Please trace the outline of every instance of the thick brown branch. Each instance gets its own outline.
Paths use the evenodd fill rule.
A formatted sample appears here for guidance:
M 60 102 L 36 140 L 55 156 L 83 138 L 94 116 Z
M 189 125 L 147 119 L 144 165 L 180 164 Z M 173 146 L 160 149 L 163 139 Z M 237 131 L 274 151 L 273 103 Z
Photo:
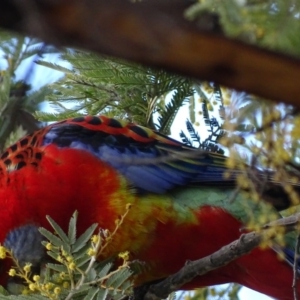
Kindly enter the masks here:
M 0 15 L 0 26 L 39 37 L 45 41 L 56 45 L 78 47 L 124 58 L 151 66 L 160 67 L 191 77 L 213 81 L 238 89 L 247 91 L 270 99 L 286 102 L 300 107 L 300 102 L 297 97 L 300 93 L 300 86 L 298 80 L 300 72 L 300 61 L 251 46 L 190 27 L 178 14 L 170 13 L 159 5 L 163 0 L 135 4 L 122 0 L 63 0 L 59 1 L 51 0 L 29 0 L 25 2 L 21 1 L 3 0 L 1 4 Z M 172 9 L 173 2 L 165 2 L 170 5 Z
M 221 248 L 221 249 L 210 255 L 195 261 L 188 262 L 180 271 L 167 278 L 163 281 L 151 286 L 143 299 L 152 300 L 164 299 L 172 292 L 178 290 L 182 286 L 193 279 L 197 276 L 201 276 L 210 271 L 224 266 L 236 259 L 250 252 L 259 245 L 268 229 L 278 226 L 285 227 L 286 232 L 295 230 L 299 226 L 300 218 L 300 213 L 278 220 L 266 225 L 261 233 L 253 232 L 241 235 L 240 239 L 233 242 Z M 270 238 L 269 234 L 266 235 Z

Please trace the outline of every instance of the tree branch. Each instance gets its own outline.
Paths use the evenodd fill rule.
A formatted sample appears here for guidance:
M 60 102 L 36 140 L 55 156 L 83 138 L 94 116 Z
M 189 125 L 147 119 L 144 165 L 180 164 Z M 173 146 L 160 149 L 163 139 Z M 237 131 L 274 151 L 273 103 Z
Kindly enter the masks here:
M 203 80 L 214 81 L 227 86 L 259 95 L 267 98 L 292 104 L 300 108 L 300 102 L 297 97 L 300 93 L 299 77 L 300 61 L 296 59 L 241 43 L 207 31 L 198 30 L 196 26 L 188 25 L 179 14 L 172 11 L 172 1 L 149 1 L 134 4 L 123 0 L 63 0 L 59 1 L 51 0 L 29 0 L 25 2 L 14 0 L 5 0 L 1 2 L 0 17 L 0 26 L 7 29 L 13 30 L 38 37 L 47 42 L 55 45 L 77 47 L 123 58 L 155 67 L 158 67 Z M 168 13 L 168 6 L 173 13 Z
M 165 299 L 171 292 L 175 291 L 198 276 L 200 276 L 210 271 L 224 266 L 236 259 L 250 252 L 260 244 L 260 243 L 265 237 L 270 238 L 275 237 L 275 232 L 273 229 L 271 237 L 269 230 L 275 227 L 284 227 L 286 232 L 297 230 L 297 226 L 299 226 L 300 220 L 300 213 L 288 217 L 277 220 L 266 225 L 262 228 L 263 230 L 261 233 L 253 232 L 242 234 L 240 238 L 227 245 L 210 255 L 195 261 L 187 262 L 185 266 L 178 272 L 170 276 L 164 280 L 156 284 L 150 286 L 143 299 L 146 300 L 154 300 Z M 140 300 L 139 297 L 134 300 Z

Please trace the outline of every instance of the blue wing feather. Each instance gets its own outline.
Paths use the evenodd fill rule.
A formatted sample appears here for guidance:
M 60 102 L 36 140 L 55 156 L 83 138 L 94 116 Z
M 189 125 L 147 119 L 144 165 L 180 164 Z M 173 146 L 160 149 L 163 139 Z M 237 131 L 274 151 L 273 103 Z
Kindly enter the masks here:
M 157 193 L 162 193 L 179 185 L 184 185 L 195 182 L 224 182 L 223 174 L 225 170 L 225 158 L 218 154 L 202 152 L 198 151 L 179 142 L 175 145 L 164 143 L 158 140 L 148 143 L 144 143 L 124 135 L 114 135 L 106 133 L 102 131 L 88 129 L 79 125 L 69 124 L 58 124 L 58 126 L 54 126 L 45 134 L 42 145 L 46 145 L 54 143 L 61 147 L 68 147 L 76 149 L 82 149 L 92 153 L 116 169 L 127 178 L 129 182 L 139 190 Z M 224 159 L 224 167 L 215 166 L 214 154 L 220 160 Z M 192 154 L 190 158 L 176 158 L 176 154 L 182 154 L 183 152 Z M 175 158 L 170 161 L 169 156 L 174 157 L 175 153 Z M 144 159 L 148 163 L 142 163 Z
M 146 128 L 130 123 L 123 122 L 102 116 L 86 116 L 62 121 L 48 126 L 32 134 L 25 137 L 7 149 L 0 158 L 0 173 L 18 170 L 26 165 L 23 156 L 17 155 L 22 150 L 32 166 L 38 166 L 43 154 L 43 147 L 50 144 L 58 145 L 56 147 L 79 149 L 89 152 L 113 167 L 127 178 L 130 186 L 134 186 L 138 192 L 146 192 L 163 193 L 177 186 L 201 186 L 205 185 L 223 187 L 235 187 L 235 178 L 242 171 L 238 170 L 231 170 L 232 178 L 225 178 L 224 173 L 226 169 L 226 157 L 218 153 L 200 151 Z M 262 182 L 263 186 L 258 186 L 262 198 L 270 203 L 278 210 L 282 210 L 292 205 L 289 196 L 279 182 L 275 181 L 272 173 L 255 170 L 254 174 L 258 177 L 255 183 Z M 300 184 L 292 183 L 297 191 L 300 191 Z

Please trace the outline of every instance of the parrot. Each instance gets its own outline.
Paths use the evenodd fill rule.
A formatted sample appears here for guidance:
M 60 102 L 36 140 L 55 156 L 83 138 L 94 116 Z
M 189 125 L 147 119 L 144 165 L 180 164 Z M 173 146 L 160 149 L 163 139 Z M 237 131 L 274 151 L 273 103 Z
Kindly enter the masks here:
M 50 215 L 65 231 L 74 210 L 79 212 L 77 231 L 82 234 L 92 223 L 113 232 L 116 222 L 131 205 L 121 227 L 98 259 L 103 260 L 116 257 L 121 252 L 128 251 L 131 260 L 144 262 L 148 268 L 134 278 L 134 287 L 161 280 L 178 271 L 188 260 L 195 260 L 209 255 L 235 240 L 239 239 L 249 219 L 249 210 L 254 216 L 267 211 L 274 213 L 290 206 L 289 198 L 280 186 L 270 180 L 261 194 L 261 201 L 254 203 L 247 198 L 247 193 L 238 193 L 233 201 L 232 194 L 236 187 L 235 178 L 240 170 L 233 170 L 232 176 L 223 177 L 228 170 L 225 155 L 197 149 L 175 140 L 159 132 L 133 123 L 104 116 L 79 116 L 51 124 L 24 137 L 4 151 L 0 159 L 0 243 L 12 249 L 19 260 L 39 261 L 43 259 L 43 249 L 37 228 L 42 227 L 52 230 L 45 216 Z M 224 266 L 197 277 L 181 288 L 185 290 L 233 282 L 281 300 L 294 300 L 292 285 L 294 257 L 293 245 L 281 246 L 286 258 L 281 260 L 273 247 L 258 248 Z M 0 284 L 6 285 L 9 259 L 1 260 Z M 300 283 L 296 288 L 300 293 Z

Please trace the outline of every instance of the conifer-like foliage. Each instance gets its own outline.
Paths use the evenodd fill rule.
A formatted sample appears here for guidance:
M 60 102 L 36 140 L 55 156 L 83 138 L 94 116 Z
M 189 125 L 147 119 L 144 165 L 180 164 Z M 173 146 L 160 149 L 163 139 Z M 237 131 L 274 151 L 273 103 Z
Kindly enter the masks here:
M 158 129 L 162 132 L 169 133 L 170 128 L 179 109 L 189 97 L 193 95 L 193 89 L 191 80 L 174 75 L 161 70 L 156 70 L 127 62 L 110 58 L 102 57 L 89 53 L 77 51 L 68 51 L 62 54 L 62 59 L 71 64 L 69 69 L 43 61 L 37 63 L 64 72 L 66 76 L 49 87 L 54 91 L 48 99 L 56 113 L 41 113 L 37 115 L 45 121 L 53 121 L 53 119 L 61 119 L 82 114 L 104 114 L 131 121 L 154 129 Z M 166 98 L 172 91 L 172 95 L 167 103 L 165 102 Z
M 5 147 L 14 142 L 27 132 L 32 132 L 38 128 L 38 121 L 33 117 L 32 112 L 39 109 L 40 104 L 45 98 L 48 88 L 45 87 L 34 91 L 28 81 L 33 70 L 33 66 L 30 62 L 33 58 L 41 56 L 46 53 L 53 53 L 57 52 L 54 47 L 48 46 L 44 46 L 41 42 L 36 39 L 13 35 L 0 30 L 0 51 L 2 58 L 0 61 L 0 148 L 1 153 Z M 23 79 L 17 79 L 17 74 L 23 67 Z M 27 69 L 23 65 L 29 62 Z

